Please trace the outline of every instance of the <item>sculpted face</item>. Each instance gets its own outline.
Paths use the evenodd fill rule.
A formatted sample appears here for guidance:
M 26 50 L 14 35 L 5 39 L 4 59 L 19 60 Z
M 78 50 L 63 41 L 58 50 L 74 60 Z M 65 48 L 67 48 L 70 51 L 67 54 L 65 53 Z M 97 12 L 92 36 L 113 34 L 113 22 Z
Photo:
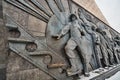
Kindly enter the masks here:
M 81 13 L 82 11 L 82 9 L 80 8 L 78 8 L 78 13 Z
M 77 20 L 77 18 L 75 14 L 71 14 L 69 18 L 70 20 L 70 22 L 72 22 L 76 20 Z
M 72 21 L 75 21 L 76 19 L 76 17 L 74 15 L 72 18 Z
M 84 15 L 85 11 L 81 8 L 78 8 L 78 15 L 80 16 L 82 12 Z
M 92 31 L 95 31 L 97 29 L 93 26 L 91 27 Z

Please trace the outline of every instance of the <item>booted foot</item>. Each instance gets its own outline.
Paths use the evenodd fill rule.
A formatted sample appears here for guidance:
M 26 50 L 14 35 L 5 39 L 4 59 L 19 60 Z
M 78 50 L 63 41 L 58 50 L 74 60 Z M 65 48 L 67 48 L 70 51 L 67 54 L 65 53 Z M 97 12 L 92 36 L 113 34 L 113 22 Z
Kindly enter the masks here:
M 104 71 L 104 68 L 99 68 L 100 71 Z
M 78 74 L 77 75 L 77 79 L 81 79 L 80 75 L 81 76 L 82 75 Z
M 86 76 L 84 77 L 89 77 L 91 75 L 88 73 L 83 74 Z
M 80 73 L 80 70 L 74 71 L 71 69 L 67 69 L 67 74 L 68 76 L 72 76 L 77 74 Z
M 105 67 L 105 69 L 109 70 L 109 67 Z
M 115 65 L 109 65 L 109 67 L 113 67 Z

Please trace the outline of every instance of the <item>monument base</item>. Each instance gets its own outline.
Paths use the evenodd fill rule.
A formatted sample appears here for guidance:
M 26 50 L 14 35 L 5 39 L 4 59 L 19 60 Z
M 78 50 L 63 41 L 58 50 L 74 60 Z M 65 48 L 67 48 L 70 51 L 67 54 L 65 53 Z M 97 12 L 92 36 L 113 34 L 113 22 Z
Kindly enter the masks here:
M 83 74 L 81 77 L 82 78 L 78 80 L 104 80 L 112 76 L 119 71 L 120 71 L 120 64 L 107 68 L 100 68 L 90 72 L 90 76 L 89 77 L 85 77 Z

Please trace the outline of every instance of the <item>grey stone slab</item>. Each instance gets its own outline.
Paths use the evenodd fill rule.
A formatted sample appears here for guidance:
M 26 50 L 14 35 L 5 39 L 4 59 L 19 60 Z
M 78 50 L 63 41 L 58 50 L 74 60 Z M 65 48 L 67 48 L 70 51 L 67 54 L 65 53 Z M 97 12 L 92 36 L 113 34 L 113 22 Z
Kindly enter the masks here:
M 118 65 L 118 66 L 110 70 L 109 70 L 106 72 L 91 79 L 89 80 L 105 80 L 105 79 L 110 77 L 111 76 L 112 76 L 119 71 L 120 71 L 120 65 Z

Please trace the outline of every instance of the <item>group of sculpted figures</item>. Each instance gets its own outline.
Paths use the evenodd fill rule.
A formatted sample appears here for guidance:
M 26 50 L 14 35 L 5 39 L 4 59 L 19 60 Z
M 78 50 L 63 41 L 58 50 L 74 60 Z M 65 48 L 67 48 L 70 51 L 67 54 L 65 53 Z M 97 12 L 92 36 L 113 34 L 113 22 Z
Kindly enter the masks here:
M 92 66 L 91 60 L 93 56 L 94 58 L 93 62 L 94 61 L 96 61 L 95 63 L 97 64 L 97 68 L 100 68 L 109 67 L 113 65 L 118 64 L 120 63 L 120 37 L 118 36 L 114 36 L 113 38 L 108 28 L 107 27 L 103 28 L 101 28 L 101 25 L 97 25 L 86 19 L 86 18 L 83 13 L 84 11 L 80 9 L 78 9 L 78 13 L 79 19 L 75 14 L 71 14 L 69 17 L 69 21 L 67 25 L 60 31 L 61 32 L 52 37 L 56 37 L 58 40 L 62 37 L 69 32 L 70 36 L 70 37 L 65 46 L 65 52 L 69 60 L 71 66 L 67 70 L 68 75 L 78 75 L 81 69 L 80 70 L 76 64 L 76 61 L 77 59 L 75 55 L 74 50 L 77 49 L 79 56 L 80 54 L 82 59 L 83 69 L 84 75 L 88 77 L 90 75 L 89 72 L 89 64 L 91 64 Z

